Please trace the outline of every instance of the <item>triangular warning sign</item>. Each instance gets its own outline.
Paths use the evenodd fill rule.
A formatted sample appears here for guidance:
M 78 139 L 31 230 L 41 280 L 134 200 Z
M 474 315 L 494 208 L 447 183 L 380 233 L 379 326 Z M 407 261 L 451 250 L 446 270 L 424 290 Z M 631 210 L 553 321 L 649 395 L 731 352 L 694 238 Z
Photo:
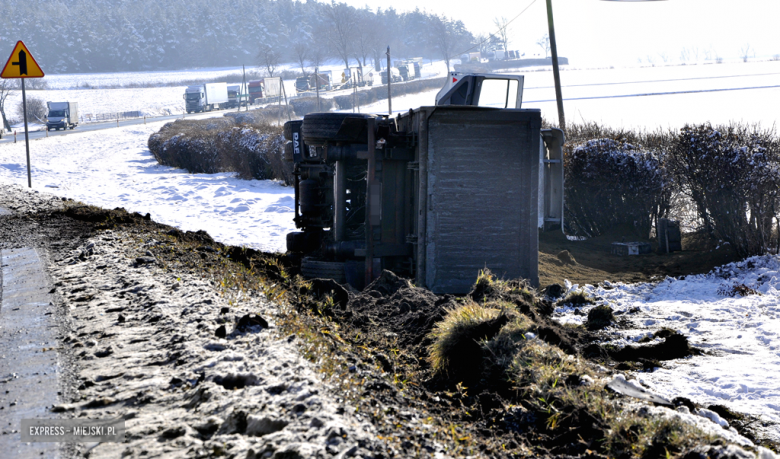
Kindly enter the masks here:
M 18 41 L 12 53 L 0 74 L 1 78 L 39 78 L 44 77 L 44 73 L 22 41 Z

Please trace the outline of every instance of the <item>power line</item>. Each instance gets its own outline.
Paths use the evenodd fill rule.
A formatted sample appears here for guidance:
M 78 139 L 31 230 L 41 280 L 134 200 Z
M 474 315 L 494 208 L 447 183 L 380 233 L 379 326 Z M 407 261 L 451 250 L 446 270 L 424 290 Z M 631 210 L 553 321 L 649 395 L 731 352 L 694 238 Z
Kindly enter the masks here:
M 507 29 L 509 25 L 517 19 L 529 9 L 537 0 L 532 0 L 531 3 L 526 6 L 522 11 L 509 21 L 501 27 L 496 30 Z M 493 34 L 489 34 L 487 38 L 468 49 L 460 53 L 455 54 L 458 56 L 465 54 L 472 50 L 481 46 L 490 39 Z

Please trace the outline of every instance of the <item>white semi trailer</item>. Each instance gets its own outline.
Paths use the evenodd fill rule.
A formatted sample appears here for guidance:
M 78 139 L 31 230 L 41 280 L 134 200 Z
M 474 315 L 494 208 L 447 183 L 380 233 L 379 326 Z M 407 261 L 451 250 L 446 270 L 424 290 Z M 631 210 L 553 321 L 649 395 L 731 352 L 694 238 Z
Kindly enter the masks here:
M 185 106 L 187 113 L 200 112 L 208 111 L 226 108 L 229 100 L 227 83 L 222 82 L 220 83 L 210 83 L 199 85 L 188 86 L 183 97 L 185 101 Z

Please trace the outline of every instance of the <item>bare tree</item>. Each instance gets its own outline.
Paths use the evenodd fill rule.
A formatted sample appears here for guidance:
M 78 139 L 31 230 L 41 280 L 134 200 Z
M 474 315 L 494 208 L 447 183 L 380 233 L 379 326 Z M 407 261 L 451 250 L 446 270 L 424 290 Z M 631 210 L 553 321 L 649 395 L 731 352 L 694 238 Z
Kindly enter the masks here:
M 545 54 L 545 58 L 549 58 L 550 48 L 550 42 L 549 35 L 545 34 L 544 36 L 539 39 L 536 43 L 539 46 L 544 50 Z
M 508 53 L 509 48 L 508 45 L 509 41 L 508 36 L 508 31 L 509 21 L 506 17 L 503 16 L 494 18 L 494 24 L 498 29 L 496 34 L 503 46 L 504 50 Z
M 668 63 L 669 59 L 669 57 L 667 53 L 666 52 L 663 52 L 659 53 L 659 56 L 662 60 L 664 64 Z
M 304 40 L 300 40 L 293 43 L 291 50 L 294 58 L 299 64 L 302 71 L 304 77 L 308 76 L 305 63 L 309 58 L 310 51 L 309 44 L 303 41 Z
M 324 18 L 321 34 L 325 39 L 331 51 L 344 62 L 345 68 L 349 68 L 349 59 L 352 54 L 356 22 L 356 13 L 353 8 L 343 3 L 336 3 L 333 0 L 330 5 L 323 5 L 322 9 Z
M 473 38 L 468 34 L 460 21 L 455 22 L 448 19 L 446 17 L 432 16 L 431 20 L 429 40 L 432 47 L 437 50 L 445 61 L 448 72 L 450 68 L 450 60 L 454 57 L 456 53 L 462 49 L 466 49 Z
M 7 117 L 5 111 L 5 102 L 6 100 L 18 86 L 18 81 L 15 79 L 0 79 L 0 116 L 2 116 L 3 128 L 6 130 L 10 131 L 11 129 L 10 123 L 8 122 Z
M 44 100 L 33 96 L 29 96 L 26 98 L 27 112 L 27 122 L 33 122 L 37 121 L 42 122 L 48 111 L 47 106 Z M 17 114 L 20 119 L 24 119 L 24 109 L 23 104 L 20 100 L 17 107 Z
M 697 64 L 699 60 L 700 51 L 698 47 L 693 47 L 691 50 L 691 55 L 695 65 L 696 64 Z
M 368 59 L 372 54 L 373 49 L 376 47 L 376 38 L 378 34 L 379 25 L 375 15 L 367 9 L 357 11 L 356 20 L 354 47 L 354 51 L 361 68 L 366 66 Z
M 690 53 L 688 49 L 687 48 L 683 48 L 681 52 L 680 59 L 682 64 L 685 65 L 690 59 Z
M 755 52 L 750 45 L 751 44 L 746 44 L 741 48 L 740 53 L 740 55 L 743 61 L 743 62 L 747 62 L 750 57 L 755 57 Z
M 281 54 L 272 46 L 268 44 L 265 44 L 260 47 L 257 57 L 260 65 L 265 68 L 269 77 L 273 77 L 279 65 Z

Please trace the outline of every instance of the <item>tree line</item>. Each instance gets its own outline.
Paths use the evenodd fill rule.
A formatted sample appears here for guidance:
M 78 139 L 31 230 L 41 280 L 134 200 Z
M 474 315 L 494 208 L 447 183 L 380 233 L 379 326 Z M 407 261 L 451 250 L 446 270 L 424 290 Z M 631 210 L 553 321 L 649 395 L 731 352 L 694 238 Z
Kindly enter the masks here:
M 400 14 L 392 8 L 360 9 L 342 3 L 286 0 L 122 0 L 6 0 L 0 3 L 0 50 L 11 50 L 17 40 L 23 40 L 45 72 L 50 74 L 92 72 L 145 71 L 262 64 L 268 72 L 283 62 L 297 62 L 303 69 L 336 58 L 347 66 L 378 65 L 390 44 L 394 57 L 448 58 L 474 45 L 474 37 L 461 22 L 417 10 Z

